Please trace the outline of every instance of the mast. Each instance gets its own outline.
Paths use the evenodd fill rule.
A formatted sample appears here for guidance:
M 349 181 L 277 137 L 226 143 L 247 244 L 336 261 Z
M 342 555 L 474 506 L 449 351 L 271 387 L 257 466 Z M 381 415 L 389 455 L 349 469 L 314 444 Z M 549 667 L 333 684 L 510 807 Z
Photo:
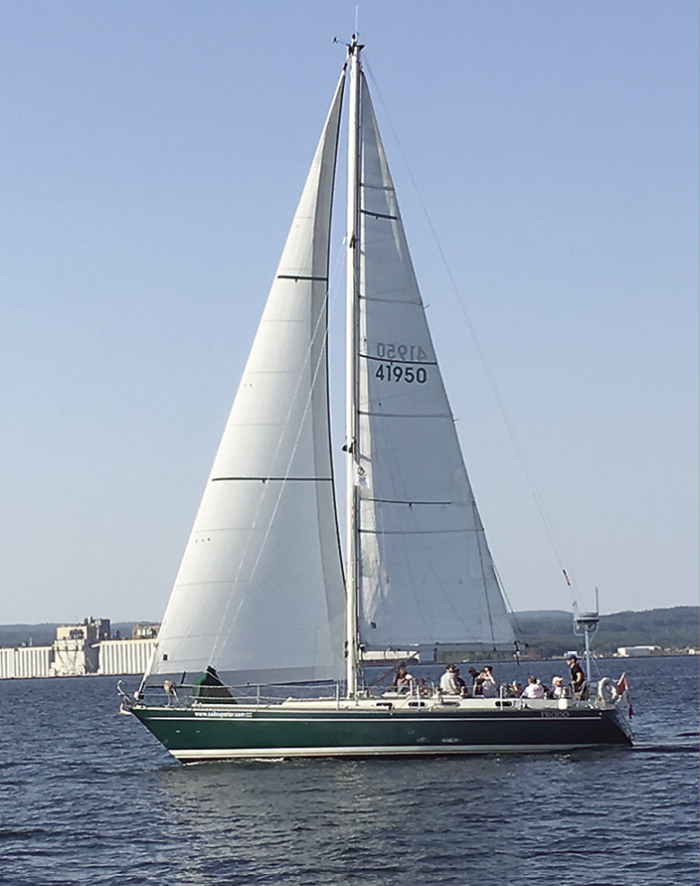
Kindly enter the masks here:
M 359 261 L 357 242 L 359 230 L 359 152 L 360 148 L 359 129 L 359 101 L 360 73 L 359 54 L 362 48 L 354 34 L 348 47 L 349 85 L 347 229 L 346 239 L 347 259 L 346 274 L 347 319 L 346 334 L 346 520 L 346 637 L 345 641 L 347 696 L 353 697 L 357 690 L 358 649 L 357 644 L 357 610 L 358 588 L 357 565 L 358 557 L 357 508 L 358 490 L 355 479 L 357 456 L 356 450 L 358 433 L 357 410 L 357 391 L 358 383 L 357 360 Z

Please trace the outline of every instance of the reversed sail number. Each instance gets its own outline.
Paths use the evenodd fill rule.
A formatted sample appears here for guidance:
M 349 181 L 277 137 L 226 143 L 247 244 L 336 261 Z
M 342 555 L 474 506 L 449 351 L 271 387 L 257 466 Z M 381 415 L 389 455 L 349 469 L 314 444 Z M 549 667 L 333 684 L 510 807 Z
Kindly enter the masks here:
M 421 346 L 379 342 L 377 345 L 377 356 L 381 359 L 393 360 L 397 359 L 401 361 L 412 362 L 419 362 L 428 361 L 428 355 Z

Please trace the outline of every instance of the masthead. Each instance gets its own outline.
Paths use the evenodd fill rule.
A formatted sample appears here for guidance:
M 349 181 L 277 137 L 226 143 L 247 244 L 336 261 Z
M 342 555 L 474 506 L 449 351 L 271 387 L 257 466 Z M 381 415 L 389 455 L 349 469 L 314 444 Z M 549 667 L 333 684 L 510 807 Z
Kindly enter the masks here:
M 350 42 L 348 45 L 348 57 L 355 55 L 359 56 L 359 52 L 364 48 L 364 44 L 359 44 L 356 34 L 353 34 Z

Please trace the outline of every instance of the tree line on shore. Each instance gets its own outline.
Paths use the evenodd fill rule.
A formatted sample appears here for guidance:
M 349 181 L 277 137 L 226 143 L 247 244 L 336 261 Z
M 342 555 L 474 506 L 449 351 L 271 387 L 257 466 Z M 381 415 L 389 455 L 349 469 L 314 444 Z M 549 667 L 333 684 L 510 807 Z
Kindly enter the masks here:
M 700 606 L 680 606 L 671 608 L 656 609 L 637 612 L 627 611 L 601 616 L 599 626 L 591 641 L 591 652 L 596 655 L 613 655 L 619 647 L 642 646 L 658 646 L 663 653 L 684 652 L 691 648 L 700 648 Z M 516 630 L 522 643 L 528 644 L 522 650 L 524 658 L 539 659 L 562 655 L 565 651 L 578 649 L 583 652 L 584 638 L 573 635 L 573 615 L 537 615 L 533 613 L 515 613 Z
M 627 611 L 601 616 L 598 630 L 592 638 L 592 652 L 596 655 L 613 655 L 618 647 L 643 645 L 660 647 L 663 652 L 683 652 L 690 648 L 700 648 L 700 606 L 679 606 L 677 607 L 639 611 Z M 572 629 L 572 615 L 558 612 L 527 612 L 514 614 L 514 623 L 522 658 L 544 659 L 562 655 L 566 651 L 576 649 L 583 650 L 583 639 L 575 636 Z M 58 624 L 53 623 L 0 625 L 0 647 L 12 647 L 24 645 L 44 646 L 53 644 Z M 132 625 L 140 622 L 112 624 L 113 636 L 118 629 L 122 636 L 130 636 Z

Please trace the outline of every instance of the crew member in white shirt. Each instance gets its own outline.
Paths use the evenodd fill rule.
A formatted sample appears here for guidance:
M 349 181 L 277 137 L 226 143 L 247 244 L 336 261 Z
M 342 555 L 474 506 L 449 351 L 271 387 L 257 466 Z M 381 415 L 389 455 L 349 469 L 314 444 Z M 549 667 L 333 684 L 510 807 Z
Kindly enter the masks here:
M 521 697 L 533 699 L 545 697 L 545 693 L 544 688 L 538 679 L 534 675 L 528 676 L 528 683 L 523 692 Z
M 552 696 L 556 699 L 566 697 L 566 688 L 563 684 L 563 678 L 559 676 L 555 676 L 552 680 Z
M 442 675 L 440 680 L 439 689 L 442 694 L 458 696 L 462 693 L 456 679 L 456 668 L 454 664 L 448 663 L 445 671 Z

